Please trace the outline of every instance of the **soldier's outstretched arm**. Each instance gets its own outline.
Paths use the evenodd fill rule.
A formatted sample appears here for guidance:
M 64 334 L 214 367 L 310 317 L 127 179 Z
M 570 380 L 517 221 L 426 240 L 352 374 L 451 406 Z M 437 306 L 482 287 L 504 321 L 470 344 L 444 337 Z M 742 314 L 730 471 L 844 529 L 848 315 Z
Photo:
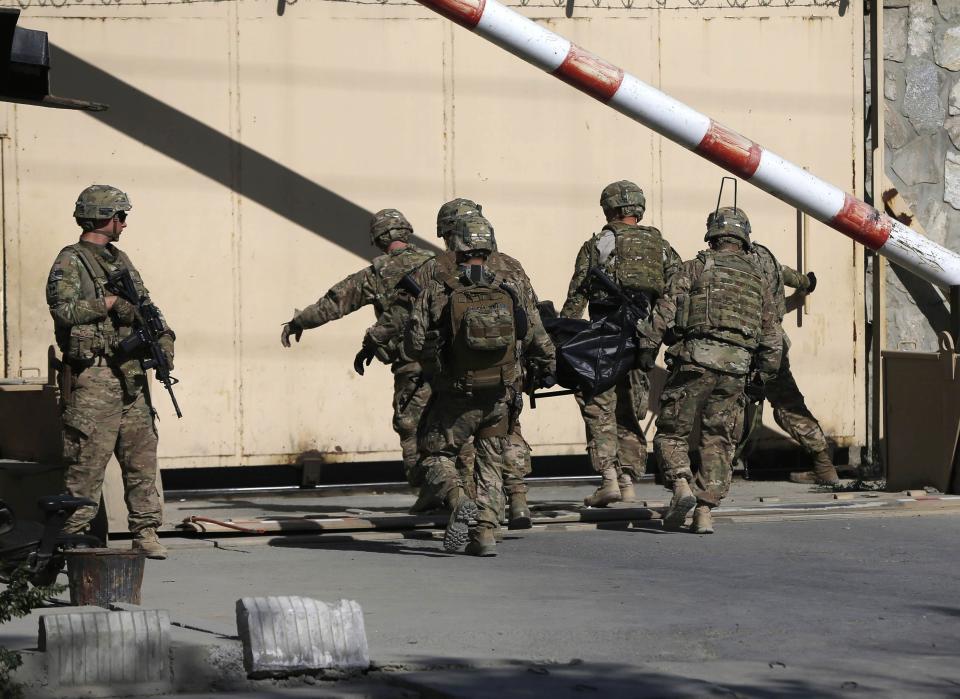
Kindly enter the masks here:
M 782 344 L 783 332 L 779 321 L 773 296 L 769 285 L 764 285 L 761 321 L 761 333 L 757 351 L 756 366 L 764 382 L 774 379 L 779 369 L 782 356 Z
M 51 315 L 57 324 L 66 327 L 70 327 L 102 320 L 107 317 L 108 309 L 104 298 L 85 299 L 82 292 L 80 263 L 74 254 L 64 251 L 58 257 L 50 270 L 46 291 L 46 298 Z
M 591 260 L 589 246 L 593 244 L 592 239 L 584 243 L 577 255 L 574 272 L 569 285 L 567 297 L 560 312 L 561 316 L 567 318 L 581 318 L 588 301 L 588 292 L 587 283 Z
M 292 334 L 298 343 L 303 330 L 318 327 L 349 314 L 373 302 L 376 297 L 375 274 L 372 265 L 353 274 L 334 285 L 315 303 L 300 311 L 296 311 L 293 318 L 282 326 L 281 343 L 285 348 L 290 346 L 289 338 Z
M 816 284 L 816 277 L 813 272 L 805 274 L 785 265 L 781 266 L 783 277 L 784 285 L 788 287 L 793 288 L 805 293 L 812 293 Z

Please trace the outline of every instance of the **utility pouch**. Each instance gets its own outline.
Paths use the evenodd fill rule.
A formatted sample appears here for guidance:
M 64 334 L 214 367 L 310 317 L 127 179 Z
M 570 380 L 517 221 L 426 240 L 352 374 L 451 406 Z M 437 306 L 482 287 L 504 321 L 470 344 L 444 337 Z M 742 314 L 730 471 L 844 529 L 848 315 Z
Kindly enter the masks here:
M 511 346 L 514 341 L 514 323 L 511 309 L 503 305 L 489 305 L 483 306 L 466 308 L 461 321 L 464 338 L 467 347 L 473 350 L 484 351 L 490 351 L 503 350 Z
M 98 356 L 102 356 L 105 351 L 103 337 L 96 326 L 87 324 L 88 325 L 78 325 L 71 327 L 66 356 L 66 361 L 79 366 L 90 366 Z
M 689 316 L 690 302 L 689 295 L 685 294 L 678 297 L 676 303 L 675 326 L 679 332 L 682 332 L 687 326 Z

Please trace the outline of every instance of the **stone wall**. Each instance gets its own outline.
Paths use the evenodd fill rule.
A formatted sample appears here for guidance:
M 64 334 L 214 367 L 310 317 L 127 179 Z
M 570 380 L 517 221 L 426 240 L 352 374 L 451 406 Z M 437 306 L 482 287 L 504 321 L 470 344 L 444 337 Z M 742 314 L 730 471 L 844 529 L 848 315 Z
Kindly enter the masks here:
M 917 220 L 931 239 L 954 250 L 960 249 L 960 0 L 884 0 L 884 114 L 886 173 L 912 207 Z M 903 270 L 888 265 L 887 282 L 887 348 L 934 350 L 937 346 L 937 333 L 948 328 L 949 310 L 942 294 L 931 285 Z

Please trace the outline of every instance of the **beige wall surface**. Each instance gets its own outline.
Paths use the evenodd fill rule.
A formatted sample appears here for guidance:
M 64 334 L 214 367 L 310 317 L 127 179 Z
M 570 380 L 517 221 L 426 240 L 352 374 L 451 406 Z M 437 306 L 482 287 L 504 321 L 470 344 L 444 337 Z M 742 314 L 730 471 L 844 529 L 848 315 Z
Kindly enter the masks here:
M 92 182 L 110 182 L 128 191 L 135 205 L 122 243 L 177 332 L 177 394 L 186 417 L 177 422 L 162 389 L 153 391 L 161 418 L 161 459 L 165 468 L 285 463 L 314 448 L 337 460 L 397 459 L 400 451 L 390 425 L 391 375 L 381 364 L 359 378 L 350 366 L 364 328 L 374 321 L 370 308 L 306 334 L 300 344 L 283 351 L 277 342 L 281 323 L 372 256 L 365 225 L 371 212 L 391 205 L 405 211 L 423 240 L 433 244 L 436 207 L 456 195 L 477 199 L 494 224 L 501 249 L 523 261 L 540 296 L 562 304 L 577 248 L 602 225 L 598 191 L 610 180 L 633 178 L 648 192 L 647 222 L 659 227 L 685 258 L 701 249 L 705 215 L 715 205 L 721 170 L 419 6 L 398 2 L 299 2 L 278 16 L 276 2 L 81 2 L 26 6 L 20 25 L 47 31 L 54 46 L 52 80 L 57 94 L 108 102 L 111 111 L 94 115 L 10 105 L 1 106 L 4 249 L 3 346 L 6 374 L 43 364 L 53 334 L 43 295 L 46 276 L 57 250 L 77 237 L 70 215 L 77 192 Z M 841 187 L 852 191 L 861 179 L 861 20 L 858 8 L 816 3 L 651 0 L 632 4 L 598 0 L 565 17 L 562 5 L 523 3 L 518 10 Z M 861 255 L 849 240 L 811 221 L 806 242 L 808 265 L 821 279 L 799 329 L 794 314 L 784 323 L 794 343 L 791 358 L 800 384 L 828 434 L 847 444 L 863 442 Z M 572 398 L 544 401 L 523 416 L 525 434 L 538 455 L 582 452 L 582 423 Z M 750 213 L 757 239 L 769 245 L 787 265 L 797 264 L 797 212 L 747 184 L 738 202 Z

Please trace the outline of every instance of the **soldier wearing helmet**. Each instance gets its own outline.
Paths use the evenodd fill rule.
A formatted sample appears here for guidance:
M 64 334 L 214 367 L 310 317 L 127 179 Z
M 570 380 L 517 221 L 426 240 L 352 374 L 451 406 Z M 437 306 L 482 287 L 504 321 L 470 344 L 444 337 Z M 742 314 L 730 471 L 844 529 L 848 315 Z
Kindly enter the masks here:
M 710 246 L 691 261 L 684 262 L 667 287 L 666 302 L 657 313 L 677 342 L 669 349 L 670 374 L 661 396 L 654 448 L 668 488 L 674 493 L 664 520 L 664 528 L 680 529 L 689 511 L 696 507 L 691 531 L 708 534 L 714 531 L 710 512 L 728 492 L 736 443 L 742 430 L 742 416 L 746 404 L 745 391 L 776 376 L 781 350 L 781 337 L 772 290 L 750 248 L 750 224 L 745 212 L 734 207 L 717 208 L 708 218 L 705 239 Z M 701 431 L 700 446 L 701 466 L 695 478 L 690 468 L 689 438 L 698 423 Z
M 316 302 L 302 310 L 296 310 L 292 319 L 283 325 L 280 339 L 283 347 L 289 348 L 291 335 L 298 343 L 305 329 L 317 328 L 372 304 L 377 320 L 387 314 L 401 327 L 410 305 L 410 297 L 397 287 L 402 278 L 432 258 L 434 253 L 420 249 L 409 242 L 414 227 L 398 209 L 389 208 L 378 211 L 372 216 L 369 230 L 370 242 L 383 253 L 373 259 L 371 264 L 334 285 Z M 397 340 L 377 348 L 370 339 L 366 339 L 354 362 L 354 368 L 361 376 L 375 357 L 390 365 L 394 375 L 393 428 L 400 438 L 404 465 L 408 476 L 413 472 L 417 460 L 416 437 L 416 422 L 405 418 L 404 414 L 412 399 L 407 394 L 412 381 L 420 372 L 419 365 L 404 356 Z M 388 313 L 396 308 L 396 314 Z
M 840 482 L 825 435 L 819 423 L 810 411 L 791 371 L 788 356 L 790 342 L 784 330 L 782 337 L 783 352 L 779 370 L 776 376 L 764 385 L 763 395 L 770 403 L 776 423 L 800 445 L 813 461 L 813 470 L 791 474 L 789 480 L 800 483 L 814 483 L 822 485 L 836 485 Z M 751 249 L 772 289 L 778 319 L 781 324 L 786 311 L 785 286 L 797 289 L 802 298 L 814 291 L 817 280 L 813 272 L 803 274 L 780 263 L 769 249 L 758 243 L 752 242 Z
M 50 270 L 45 296 L 53 319 L 56 340 L 64 358 L 61 377 L 63 437 L 66 488 L 71 495 L 99 502 L 104 475 L 110 456 L 115 453 L 123 471 L 129 528 L 133 536 L 132 546 L 152 558 L 166 558 L 166 551 L 155 532 L 162 523 L 161 505 L 156 486 L 157 470 L 157 433 L 141 356 L 130 356 L 121 349 L 121 342 L 133 332 L 138 321 L 136 307 L 116 295 L 109 279 L 112 274 L 128 270 L 141 297 L 149 300 L 149 293 L 129 257 L 115 245 L 127 227 L 127 217 L 133 206 L 125 192 L 109 185 L 93 185 L 83 190 L 75 203 L 73 215 L 82 232 L 79 241 L 62 249 Z M 97 506 L 79 508 L 63 528 L 68 533 L 84 532 L 97 513 Z M 165 322 L 160 344 L 172 367 L 175 335 Z
M 623 180 L 607 185 L 601 192 L 600 203 L 607 222 L 599 233 L 595 234 L 581 246 L 561 316 L 580 319 L 586 307 L 592 321 L 619 310 L 621 303 L 596 281 L 589 271 L 595 267 L 601 269 L 634 299 L 654 307 L 660 302 L 665 286 L 680 264 L 680 258 L 656 228 L 639 224 L 645 212 L 645 197 L 642 190 L 633 182 Z M 647 409 L 649 386 L 647 373 L 653 368 L 659 345 L 659 338 L 648 322 L 641 322 L 638 339 L 639 351 L 637 367 L 615 386 L 589 399 L 580 394 L 576 396 L 586 428 L 587 450 L 593 467 L 602 477 L 601 487 L 583 501 L 587 506 L 602 507 L 615 501 L 635 501 L 634 483 L 646 472 L 646 439 L 639 423 Z
M 409 356 L 419 358 L 429 376 L 434 398 L 421 424 L 419 444 L 425 494 L 444 504 L 452 512 L 444 536 L 444 549 L 454 552 L 467 544 L 467 553 L 480 556 L 495 555 L 495 543 L 503 505 L 503 479 L 517 450 L 511 447 L 513 428 L 519 413 L 520 357 L 537 366 L 538 373 L 547 378 L 555 373 L 554 349 L 542 326 L 527 276 L 507 273 L 496 247 L 493 226 L 477 209 L 474 213 L 462 212 L 455 222 L 442 222 L 444 209 L 438 219 L 449 249 L 420 272 L 422 292 L 416 300 L 406 332 L 405 348 Z M 475 449 L 474 481 L 477 498 L 472 498 L 456 469 L 455 459 L 471 438 Z M 477 527 L 468 530 L 469 520 L 476 519 Z
M 512 529 L 529 528 L 532 524 L 526 496 L 528 490 L 524 478 L 532 471 L 531 448 L 522 435 L 518 413 L 511 423 L 504 475 L 504 489 L 508 504 L 508 526 Z M 454 252 L 455 238 L 453 234 L 460 219 L 483 218 L 481 205 L 467 198 L 456 198 L 441 205 L 437 217 L 437 236 L 443 239 L 448 251 Z M 493 250 L 485 258 L 485 267 L 507 279 L 514 280 L 518 287 L 529 290 L 531 304 L 537 306 L 537 297 L 523 268 L 516 259 L 498 251 L 495 234 L 490 242 Z M 414 430 L 430 395 L 429 384 L 422 376 L 411 380 L 406 392 L 408 396 L 402 404 L 408 406 L 403 412 L 403 419 L 409 422 Z M 373 345 L 390 345 L 403 325 L 388 313 L 381 317 L 377 324 L 367 331 L 367 339 Z M 457 467 L 462 486 L 468 495 L 475 496 L 473 489 L 473 468 L 475 454 L 472 443 L 466 442 L 457 457 Z M 442 269 L 443 255 L 429 260 L 410 275 L 417 285 L 423 289 Z M 413 513 L 444 506 L 443 500 L 437 498 L 434 488 L 427 486 L 420 488 L 420 496 L 410 511 Z M 408 474 L 408 482 L 418 487 L 422 486 L 425 474 L 420 467 Z

